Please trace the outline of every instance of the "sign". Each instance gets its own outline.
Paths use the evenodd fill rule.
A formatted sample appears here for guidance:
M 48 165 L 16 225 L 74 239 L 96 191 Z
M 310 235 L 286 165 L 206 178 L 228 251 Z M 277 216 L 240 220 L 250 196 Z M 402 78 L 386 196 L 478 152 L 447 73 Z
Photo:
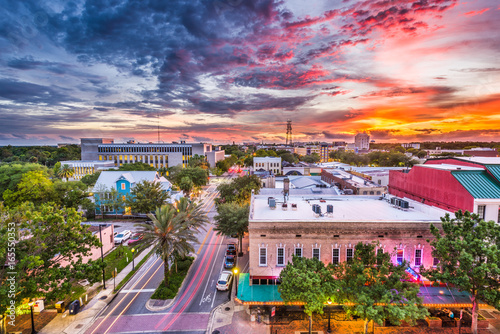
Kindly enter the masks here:
M 274 317 L 275 315 L 275 306 L 273 306 L 271 310 L 271 317 Z

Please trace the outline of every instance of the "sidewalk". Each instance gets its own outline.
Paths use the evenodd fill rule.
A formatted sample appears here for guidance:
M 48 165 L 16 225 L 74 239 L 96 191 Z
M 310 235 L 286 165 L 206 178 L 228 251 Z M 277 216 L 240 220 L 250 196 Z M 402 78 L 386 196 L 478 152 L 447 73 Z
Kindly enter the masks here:
M 83 334 L 90 326 L 108 304 L 110 304 L 119 291 L 113 294 L 113 277 L 106 282 L 106 289 L 101 291 L 91 300 L 75 315 L 70 316 L 68 310 L 61 314 L 57 314 L 54 320 L 53 320 L 41 330 L 37 333 L 44 334 Z M 129 263 L 116 277 L 116 286 L 132 271 L 132 263 Z M 150 252 L 153 247 L 152 245 L 142 252 L 136 257 L 134 262 L 137 264 Z M 101 285 L 101 282 L 95 284 L 90 288 L 93 289 Z

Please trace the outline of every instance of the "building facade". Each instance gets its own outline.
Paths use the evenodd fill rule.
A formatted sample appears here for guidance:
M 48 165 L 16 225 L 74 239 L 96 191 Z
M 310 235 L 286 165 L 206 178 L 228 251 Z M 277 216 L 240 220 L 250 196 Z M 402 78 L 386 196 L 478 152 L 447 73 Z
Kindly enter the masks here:
M 72 168 L 74 172 L 73 176 L 68 179 L 71 180 L 79 180 L 86 175 L 90 175 L 96 172 L 115 168 L 114 162 L 110 161 L 105 161 L 107 162 L 101 161 L 61 161 L 61 166 L 67 165 Z
M 417 274 L 422 266 L 429 268 L 436 264 L 426 239 L 431 239 L 430 224 L 440 227 L 440 219 L 447 211 L 409 200 L 409 207 L 405 209 L 392 205 L 388 198 L 384 201 L 374 197 L 321 195 L 294 196 L 292 190 L 285 207 L 283 197 L 271 198 L 267 195 L 253 195 L 251 200 L 249 222 L 249 266 L 250 284 L 274 285 L 282 269 L 291 261 L 293 256 L 316 258 L 325 263 L 337 263 L 350 260 L 354 254 L 354 247 L 358 242 L 371 243 L 378 243 L 378 251 L 389 252 L 394 263 L 406 260 Z M 320 209 L 320 213 L 312 211 L 317 205 Z
M 262 170 L 267 171 L 269 171 L 277 175 L 277 174 L 281 174 L 281 157 L 254 157 L 253 160 L 253 170 L 256 171 Z
M 366 133 L 359 133 L 355 135 L 355 148 L 357 148 L 359 150 L 369 150 L 370 140 L 370 136 Z
M 359 195 L 382 195 L 387 191 L 386 187 L 367 178 L 362 177 L 362 173 L 350 173 L 342 169 L 323 169 L 321 173 L 321 180 L 329 184 L 336 186 L 346 194 Z

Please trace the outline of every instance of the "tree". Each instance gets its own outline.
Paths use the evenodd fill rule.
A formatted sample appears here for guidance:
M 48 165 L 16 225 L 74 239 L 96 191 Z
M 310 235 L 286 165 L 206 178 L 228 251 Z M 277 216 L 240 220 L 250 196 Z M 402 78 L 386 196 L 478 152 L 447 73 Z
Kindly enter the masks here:
M 318 313 L 323 314 L 323 309 L 326 302 L 334 293 L 337 289 L 335 280 L 328 269 L 325 267 L 324 263 L 314 258 L 313 259 L 294 256 L 292 262 L 287 264 L 280 274 L 280 279 L 281 283 L 278 288 L 280 294 L 285 303 L 300 302 L 304 303 L 304 311 L 309 317 L 309 333 L 311 333 L 312 327 L 312 313 Z
M 219 195 L 218 204 L 223 203 L 236 202 L 240 204 L 249 202 L 252 190 L 254 190 L 256 194 L 260 191 L 261 183 L 259 177 L 255 175 L 244 175 L 246 176 L 235 178 L 229 183 L 223 183 L 218 186 L 217 189 L 219 191 Z
M 243 253 L 242 246 L 242 240 L 245 234 L 248 230 L 249 204 L 240 205 L 240 204 L 232 202 L 220 204 L 217 208 L 218 215 L 214 217 L 217 225 L 214 229 L 219 235 L 223 235 L 230 236 L 236 234 L 238 238 L 240 247 L 240 253 Z
M 185 196 L 189 196 L 192 190 L 194 185 L 193 182 L 189 176 L 183 176 L 178 185 L 180 189 L 184 192 Z
M 188 228 L 196 230 L 204 229 L 205 224 L 210 222 L 206 212 L 203 211 L 201 203 L 196 203 L 198 202 L 188 200 L 188 199 L 184 197 L 175 203 L 179 214 L 184 215 L 184 220 L 188 226 Z
M 89 195 L 87 191 L 87 186 L 83 182 L 79 181 L 75 181 L 63 182 L 60 180 L 54 180 L 53 185 L 54 198 L 53 200 L 55 203 L 67 208 L 73 208 L 78 209 L 80 205 L 82 205 Z
M 199 167 L 203 169 L 208 169 L 209 167 L 209 165 L 205 156 L 196 154 L 190 158 L 188 163 L 189 167 Z
M 0 240 L 2 244 L 0 248 L 0 262 L 9 266 L 0 265 L 0 314 L 4 314 L 12 299 L 10 294 L 9 287 L 6 280 L 11 277 L 11 272 L 16 272 L 15 281 L 16 286 L 14 299 L 17 305 L 34 298 L 44 297 L 49 301 L 60 300 L 69 294 L 72 286 L 76 282 L 86 278 L 91 284 L 97 282 L 101 279 L 102 269 L 101 261 L 84 261 L 84 257 L 90 255 L 91 249 L 99 247 L 101 242 L 95 237 L 86 225 L 81 224 L 81 215 L 73 209 L 59 209 L 53 206 L 44 204 L 38 210 L 31 204 L 25 204 L 15 209 L 8 209 L 0 203 Z M 15 253 L 15 256 L 7 256 L 7 253 Z
M 177 213 L 177 209 L 173 206 L 168 204 L 156 209 L 155 214 L 147 214 L 153 223 L 152 225 L 145 224 L 141 224 L 141 232 L 144 233 L 144 242 L 154 242 L 157 254 L 162 258 L 164 265 L 164 283 L 167 288 L 169 285 L 169 267 L 170 259 L 174 252 L 184 257 L 195 250 L 192 244 L 198 241 L 194 234 L 195 229 L 190 229 L 185 219 L 185 215 Z
M 66 181 L 69 181 L 69 177 L 71 177 L 74 175 L 74 171 L 68 164 L 64 164 L 58 171 L 57 176 L 62 178 L 66 178 Z
M 124 208 L 126 202 L 126 198 L 125 196 L 120 194 L 116 188 L 111 188 L 111 189 L 108 194 L 108 196 L 107 205 L 111 207 L 115 213 L 115 217 L 119 216 L 117 215 L 119 210 Z
M 364 244 L 360 242 L 355 247 L 355 253 L 353 259 L 337 265 L 328 265 L 336 278 L 339 285 L 337 295 L 338 300 L 342 303 L 354 303 L 353 307 L 345 304 L 344 309 L 350 314 L 357 315 L 364 320 L 364 333 L 367 333 L 368 323 L 372 320 L 380 324 L 386 319 L 394 323 L 399 324 L 401 320 L 408 320 L 412 322 L 416 319 L 424 318 L 427 314 L 427 310 L 422 305 L 422 301 L 417 295 L 419 291 L 419 286 L 404 279 L 408 276 L 406 272 L 407 264 L 396 265 L 392 263 L 390 254 L 385 252 L 376 254 L 375 249 L 377 245 L 371 244 Z
M 16 190 L 17 184 L 20 182 L 23 175 L 24 174 L 29 171 L 44 171 L 48 176 L 48 170 L 46 167 L 39 164 L 27 163 L 21 163 L 5 163 L 0 166 L 0 196 L 2 196 L 5 190 L 9 189 L 13 191 Z
M 317 153 L 313 153 L 310 155 L 306 155 L 301 157 L 300 160 L 305 162 L 308 163 L 316 163 L 321 161 L 321 157 Z
M 169 169 L 170 174 L 169 178 L 170 181 L 180 187 L 181 180 L 186 176 L 190 178 L 194 185 L 200 187 L 205 185 L 208 183 L 208 179 L 209 171 L 200 167 L 196 167 L 192 168 L 192 167 L 181 168 L 177 167 Z
M 493 221 L 484 221 L 476 214 L 458 211 L 452 219 L 448 213 L 441 220 L 442 230 L 431 224 L 431 232 L 435 238 L 429 242 L 432 247 L 432 256 L 440 260 L 437 268 L 421 269 L 421 274 L 433 281 L 439 281 L 453 284 L 458 290 L 468 292 L 472 303 L 472 333 L 477 334 L 478 300 L 483 300 L 500 310 L 500 269 L 498 265 L 500 261 L 500 226 Z
M 3 197 L 6 205 L 10 207 L 14 207 L 26 202 L 31 202 L 38 205 L 54 200 L 54 193 L 53 184 L 44 171 L 31 171 L 23 174 L 21 180 L 17 185 L 16 191 L 12 191 L 9 189 L 4 192 Z
M 149 164 L 141 162 L 138 161 L 138 162 L 122 164 L 118 169 L 120 171 L 156 171 L 156 168 L 149 165 Z
M 86 175 L 80 180 L 80 181 L 90 187 L 95 185 L 101 173 L 102 172 L 98 171 L 92 174 Z
M 143 213 L 145 214 L 154 212 L 157 208 L 162 206 L 169 197 L 169 193 L 164 190 L 159 182 L 151 182 L 145 180 L 135 185 L 132 189 L 130 194 L 126 200 L 126 205 L 131 208 L 131 211 L 137 213 Z

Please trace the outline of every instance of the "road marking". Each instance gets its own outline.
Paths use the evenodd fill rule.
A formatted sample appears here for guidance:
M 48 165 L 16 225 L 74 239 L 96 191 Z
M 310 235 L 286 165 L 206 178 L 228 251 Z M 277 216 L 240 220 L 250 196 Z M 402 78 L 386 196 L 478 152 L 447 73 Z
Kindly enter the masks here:
M 201 305 L 203 297 L 205 294 L 207 287 L 208 287 L 209 279 L 207 279 L 207 280 L 204 291 L 203 290 L 202 298 L 199 305 Z M 210 277 L 212 276 L 213 268 L 215 267 L 215 263 L 213 263 L 212 266 L 209 276 Z M 220 244 L 219 243 L 219 248 L 217 252 L 218 254 L 221 246 L 225 238 L 226 237 L 223 237 Z M 215 301 L 215 296 L 214 299 Z
M 153 292 L 157 289 L 133 289 L 131 290 L 122 290 L 118 293 L 132 293 L 149 292 Z
M 215 286 L 214 291 L 214 298 L 211 305 L 211 307 L 212 309 L 216 298 L 217 290 Z M 220 272 L 221 271 L 222 273 L 223 267 L 224 261 L 221 266 Z

